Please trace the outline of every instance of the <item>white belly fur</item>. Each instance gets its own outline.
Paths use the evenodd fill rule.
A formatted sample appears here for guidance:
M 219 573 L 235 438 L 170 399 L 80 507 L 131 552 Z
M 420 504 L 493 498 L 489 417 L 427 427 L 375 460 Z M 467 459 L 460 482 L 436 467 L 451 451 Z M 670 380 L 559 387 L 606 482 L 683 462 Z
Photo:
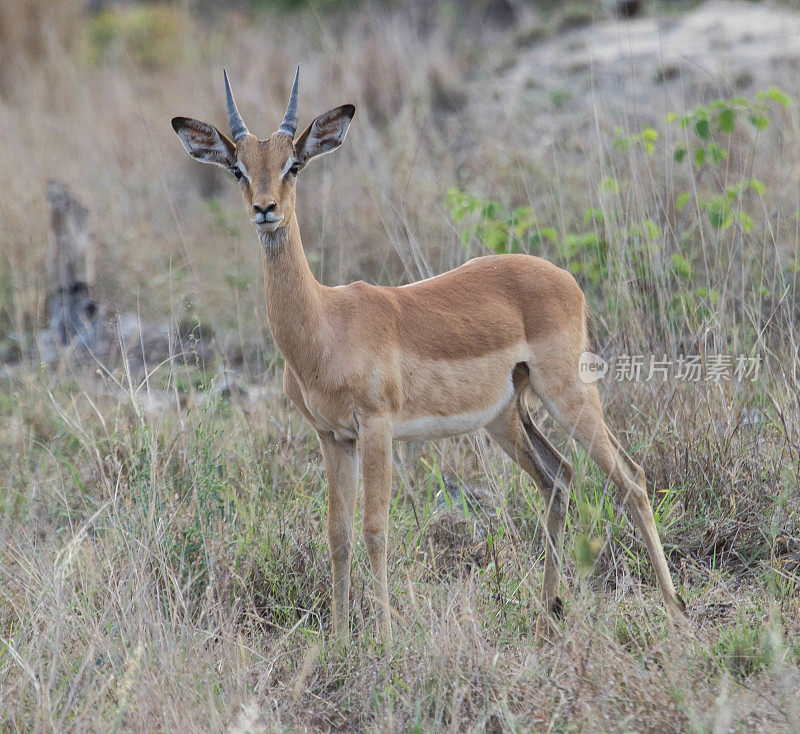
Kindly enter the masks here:
M 442 416 L 423 416 L 395 422 L 393 436 L 394 440 L 431 440 L 475 431 L 495 419 L 509 403 L 513 396 L 513 386 L 510 380 L 505 394 L 500 401 L 486 409 L 479 411 Z

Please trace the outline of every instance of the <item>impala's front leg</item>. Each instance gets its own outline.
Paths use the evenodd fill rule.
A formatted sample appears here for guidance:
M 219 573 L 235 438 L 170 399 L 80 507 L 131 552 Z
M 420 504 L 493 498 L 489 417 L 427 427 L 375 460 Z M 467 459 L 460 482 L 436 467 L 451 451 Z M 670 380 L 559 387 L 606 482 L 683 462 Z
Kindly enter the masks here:
M 373 575 L 374 592 L 378 614 L 380 634 L 386 644 L 392 640 L 387 571 L 387 547 L 388 523 L 392 478 L 392 420 L 386 416 L 369 416 L 361 421 L 359 434 L 361 442 L 362 463 L 365 497 L 363 527 L 366 547 Z
M 356 442 L 352 440 L 336 441 L 331 433 L 320 432 L 319 434 L 328 482 L 328 535 L 332 566 L 333 588 L 332 610 L 333 614 L 333 631 L 335 635 L 340 635 L 346 639 L 349 635 L 349 594 L 355 500 L 357 492 L 357 461 Z

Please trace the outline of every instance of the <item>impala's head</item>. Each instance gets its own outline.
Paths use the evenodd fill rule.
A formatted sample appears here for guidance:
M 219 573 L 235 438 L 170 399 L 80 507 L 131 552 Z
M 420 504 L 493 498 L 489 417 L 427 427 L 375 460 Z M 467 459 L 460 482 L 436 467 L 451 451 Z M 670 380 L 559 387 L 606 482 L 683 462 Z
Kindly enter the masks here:
M 354 105 L 345 105 L 332 109 L 316 118 L 296 140 L 299 70 L 298 66 L 284 118 L 278 130 L 262 141 L 248 131 L 236 106 L 226 71 L 224 77 L 228 116 L 232 140 L 210 124 L 183 117 L 173 117 L 172 125 L 190 156 L 200 161 L 217 165 L 227 169 L 238 181 L 249 217 L 261 233 L 273 232 L 287 225 L 293 216 L 295 207 L 295 185 L 297 176 L 311 158 L 334 150 L 343 142 L 355 110 Z

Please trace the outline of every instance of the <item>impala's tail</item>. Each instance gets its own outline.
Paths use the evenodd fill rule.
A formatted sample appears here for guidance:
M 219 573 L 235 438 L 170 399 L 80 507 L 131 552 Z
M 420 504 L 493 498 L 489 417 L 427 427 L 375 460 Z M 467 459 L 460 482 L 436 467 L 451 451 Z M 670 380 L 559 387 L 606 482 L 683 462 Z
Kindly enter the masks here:
M 583 305 L 584 325 L 584 351 L 591 352 L 597 355 L 597 346 L 595 322 L 585 296 L 584 297 Z

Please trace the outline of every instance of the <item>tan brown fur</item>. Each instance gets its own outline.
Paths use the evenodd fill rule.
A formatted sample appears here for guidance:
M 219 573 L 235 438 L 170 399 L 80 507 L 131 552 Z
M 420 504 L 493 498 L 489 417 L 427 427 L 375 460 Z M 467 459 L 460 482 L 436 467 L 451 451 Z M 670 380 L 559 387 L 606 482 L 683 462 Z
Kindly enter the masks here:
M 681 619 L 683 604 L 673 586 L 650 509 L 643 470 L 628 457 L 604 422 L 596 385 L 580 382 L 577 364 L 590 339 L 584 296 L 571 274 L 539 258 L 521 254 L 477 258 L 450 272 L 403 287 L 376 286 L 358 282 L 332 288 L 316 282 L 305 258 L 295 213 L 295 175 L 280 176 L 291 157 L 302 165 L 312 157 L 336 148 L 343 139 L 355 108 L 346 105 L 323 114 L 295 141 L 278 132 L 264 142 L 247 133 L 234 147 L 252 180 L 240 182 L 247 213 L 271 206 L 281 222 L 259 227 L 268 315 L 273 336 L 285 359 L 284 390 L 320 436 L 329 487 L 329 539 L 332 557 L 334 630 L 346 635 L 356 478 L 356 442 L 360 443 L 365 500 L 364 537 L 374 577 L 379 629 L 384 641 L 391 638 L 391 612 L 385 563 L 392 478 L 391 446 L 393 438 L 433 438 L 485 427 L 499 444 L 533 479 L 544 498 L 547 542 L 539 633 L 550 634 L 559 608 L 560 563 L 572 468 L 532 422 L 523 398 L 531 389 L 611 477 L 644 537 L 670 616 Z M 231 167 L 227 137 L 205 124 L 179 118 L 172 122 L 192 156 Z M 196 151 L 191 147 L 197 130 L 209 136 L 209 147 Z

